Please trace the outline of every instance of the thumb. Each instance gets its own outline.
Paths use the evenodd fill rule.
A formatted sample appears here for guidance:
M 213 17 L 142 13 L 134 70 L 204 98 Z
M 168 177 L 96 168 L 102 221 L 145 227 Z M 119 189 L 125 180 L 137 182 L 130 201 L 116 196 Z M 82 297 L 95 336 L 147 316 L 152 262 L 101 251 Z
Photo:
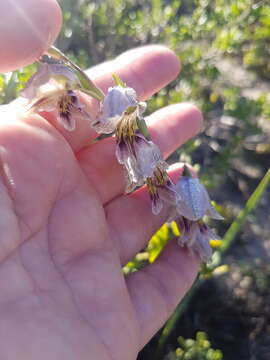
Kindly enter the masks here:
M 52 44 L 60 31 L 62 18 L 61 11 L 59 6 L 56 0 L 0 0 L 0 12 L 1 16 L 0 21 L 0 72 L 8 72 L 32 63 Z

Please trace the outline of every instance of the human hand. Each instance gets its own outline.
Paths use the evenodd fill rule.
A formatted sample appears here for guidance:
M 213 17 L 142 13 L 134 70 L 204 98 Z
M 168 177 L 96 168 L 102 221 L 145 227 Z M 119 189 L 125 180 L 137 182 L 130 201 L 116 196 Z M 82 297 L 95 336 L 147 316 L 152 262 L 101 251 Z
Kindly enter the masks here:
M 135 359 L 138 352 L 166 320 L 192 283 L 197 271 L 198 261 L 172 241 L 155 263 L 125 278 L 121 267 L 148 243 L 150 236 L 162 225 L 168 215 L 165 208 L 158 216 L 153 215 L 147 191 L 143 188 L 128 196 L 124 194 L 125 183 L 124 174 L 114 155 L 115 142 L 111 137 L 90 145 L 97 135 L 85 120 L 78 121 L 76 131 L 68 132 L 60 128 L 53 113 L 27 116 L 17 115 L 13 104 L 1 108 L 0 139 L 1 178 L 0 186 L 1 230 L 0 263 L 0 359 L 40 360 L 77 359 L 122 360 Z M 90 70 L 91 79 L 104 90 L 111 85 L 111 73 L 116 71 L 125 82 L 136 90 L 143 101 L 175 78 L 179 70 L 179 64 L 175 55 L 165 47 L 149 46 L 127 52 L 115 60 L 98 66 Z M 30 31 L 27 35 L 22 19 L 21 29 L 14 28 L 13 46 L 8 49 L 9 56 L 0 59 L 0 68 L 5 72 L 32 61 L 49 46 L 45 34 L 49 26 L 52 42 L 61 24 L 59 12 L 53 0 L 42 0 L 37 8 L 34 0 L 9 0 L 0 7 L 21 7 L 17 13 L 20 20 L 22 12 L 29 15 L 32 26 L 39 24 L 39 15 L 42 10 L 44 29 L 40 29 L 34 48 Z M 171 105 L 156 112 L 147 119 L 153 139 L 166 156 L 199 131 L 202 120 L 200 112 L 191 104 Z M 5 21 L 0 32 L 5 45 L 10 34 Z M 97 103 L 84 98 L 89 112 L 96 114 Z M 25 40 L 24 47 L 18 49 L 16 45 L 16 33 Z M 172 176 L 180 172 L 180 165 L 171 170 Z

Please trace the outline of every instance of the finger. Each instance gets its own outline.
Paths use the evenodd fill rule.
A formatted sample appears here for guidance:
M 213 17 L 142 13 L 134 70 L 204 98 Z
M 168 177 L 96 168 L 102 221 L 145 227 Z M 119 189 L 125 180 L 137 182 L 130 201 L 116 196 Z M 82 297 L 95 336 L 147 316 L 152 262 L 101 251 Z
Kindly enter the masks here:
M 144 100 L 155 93 L 164 86 L 172 81 L 178 74 L 180 67 L 179 61 L 176 55 L 170 50 L 163 46 L 152 45 L 135 49 L 127 52 L 110 62 L 100 66 L 90 71 L 91 78 L 105 93 L 108 87 L 113 85 L 112 77 L 112 73 L 117 73 L 127 85 L 135 89 L 140 99 Z M 97 136 L 96 132 L 92 129 L 88 121 L 81 119 L 76 119 L 77 123 L 76 128 L 73 132 L 69 132 L 62 128 L 57 122 L 55 114 L 48 113 L 43 116 L 49 121 L 62 133 L 71 145 L 74 150 L 78 151 Z M 82 96 L 82 101 L 85 105 L 85 109 L 91 116 L 94 119 L 99 108 L 98 102 L 90 100 L 87 96 Z
M 159 45 L 148 45 L 129 50 L 123 53 L 113 61 L 103 63 L 87 71 L 88 75 L 96 81 L 103 90 L 106 90 L 108 87 L 114 85 L 111 76 L 113 72 L 118 74 L 125 83 L 135 89 L 141 99 L 143 100 L 149 97 L 176 78 L 180 70 L 180 62 L 175 53 L 165 46 Z
M 198 259 L 194 256 L 188 255 L 186 249 L 182 248 L 173 241 L 165 249 L 156 262 L 141 270 L 131 275 L 127 278 L 127 284 L 133 304 L 136 310 L 140 327 L 141 341 L 141 349 L 160 328 L 170 316 L 179 302 L 191 286 L 195 278 L 198 271 Z
M 12 71 L 16 69 L 33 63 L 54 41 L 60 31 L 61 23 L 61 11 L 58 3 L 54 0 L 24 0 L 6 0 L 0 2 L 0 11 L 2 18 L 0 22 L 0 72 Z
M 162 211 L 157 216 L 152 213 L 151 202 L 146 186 L 129 195 L 124 195 L 114 200 L 107 205 L 105 209 L 108 223 L 111 230 L 111 235 L 115 247 L 118 252 L 122 266 L 123 266 L 145 247 L 154 233 L 167 221 L 169 214 L 169 208 L 165 204 Z M 178 163 L 170 167 L 169 173 L 173 180 L 176 181 L 182 173 L 183 166 Z
M 168 106 L 156 112 L 147 118 L 147 121 L 153 140 L 160 148 L 165 158 L 169 155 L 185 142 L 196 135 L 200 130 L 202 126 L 202 114 L 195 106 L 191 104 L 184 103 Z M 125 189 L 125 177 L 123 167 L 117 161 L 115 157 L 115 138 L 108 138 L 98 142 L 90 147 L 83 150 L 78 154 L 79 161 L 85 173 L 89 180 L 96 188 L 103 202 L 106 203 L 123 193 Z

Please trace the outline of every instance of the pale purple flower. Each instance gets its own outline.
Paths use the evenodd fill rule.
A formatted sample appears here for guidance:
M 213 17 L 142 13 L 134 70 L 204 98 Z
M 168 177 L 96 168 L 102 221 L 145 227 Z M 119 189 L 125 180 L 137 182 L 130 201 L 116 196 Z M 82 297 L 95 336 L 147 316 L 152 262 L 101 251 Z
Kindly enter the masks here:
M 57 119 L 64 128 L 70 131 L 75 130 L 75 118 L 77 114 L 86 119 L 90 120 L 89 114 L 83 110 L 83 106 L 80 102 L 78 97 L 73 90 L 78 89 L 81 87 L 80 81 L 71 68 L 63 64 L 57 63 L 50 64 L 42 63 L 38 71 L 31 77 L 21 95 L 27 99 L 28 99 L 27 112 L 38 112 L 45 111 L 50 112 L 56 110 L 58 111 Z
M 127 183 L 126 191 L 129 192 L 133 191 L 136 187 L 141 186 L 145 183 L 147 184 L 149 194 L 152 201 L 152 213 L 157 214 L 162 210 L 164 202 L 167 202 L 175 206 L 180 199 L 173 183 L 167 174 L 168 164 L 163 159 L 160 149 L 152 141 L 148 140 L 137 130 L 132 136 L 122 136 L 118 137 L 119 133 L 116 132 L 117 143 L 116 150 L 116 156 L 120 164 L 124 165 L 126 171 Z
M 193 178 L 187 167 L 185 165 L 183 174 L 175 186 L 176 192 L 180 195 L 180 199 L 176 202 L 176 206 L 172 206 L 171 215 L 168 221 L 176 221 L 180 232 L 180 236 L 177 242 L 182 246 L 187 246 L 191 253 L 197 253 L 201 259 L 201 260 L 206 261 L 211 257 L 212 251 L 209 242 L 212 239 L 219 239 L 215 232 L 206 225 L 202 220 L 205 215 L 207 215 L 212 218 L 219 220 L 224 218 L 213 208 L 208 194 L 204 186 L 200 182 L 198 178 Z
M 195 253 L 199 256 L 201 260 L 205 262 L 209 260 L 212 254 L 212 250 L 209 243 L 210 240 L 220 239 L 219 238 L 212 229 L 209 228 L 202 220 L 198 221 L 191 221 L 183 217 L 175 219 L 180 231 L 180 236 L 178 242 L 180 246 L 187 246 L 191 254 Z
M 143 135 L 136 131 L 132 137 L 123 137 L 117 140 L 116 156 L 120 164 L 124 165 L 127 173 L 128 182 L 126 191 L 128 192 L 133 191 L 135 187 L 143 185 L 146 179 L 152 176 L 154 171 L 157 166 L 164 169 L 164 170 L 168 167 L 167 163 L 163 160 L 162 155 L 160 150 L 153 142 L 146 139 Z
M 45 63 L 41 63 L 37 72 L 30 78 L 22 92 L 21 95 L 26 98 L 30 101 L 35 100 L 44 96 L 48 92 L 55 90 L 71 90 L 80 89 L 81 85 L 80 81 L 77 76 L 71 68 L 63 64 L 59 63 L 55 63 L 49 64 Z
M 84 107 L 80 102 L 78 97 L 74 91 L 70 90 L 68 90 L 66 94 L 59 97 L 58 102 L 56 107 L 58 110 L 58 114 L 57 119 L 59 123 L 63 125 L 65 129 L 70 131 L 74 130 L 76 126 L 75 119 L 78 115 L 82 118 L 87 119 L 85 120 L 90 120 L 90 116 L 89 115 L 83 108 Z
M 150 140 L 146 138 L 139 127 L 139 121 L 144 121 L 140 112 L 140 104 L 136 108 L 125 112 L 123 116 L 119 119 L 115 129 L 116 140 L 117 144 L 116 149 L 116 156 L 120 164 L 124 165 L 127 176 L 127 183 L 126 192 L 132 191 L 137 187 L 146 183 L 148 188 L 149 194 L 152 201 L 152 213 L 157 214 L 162 210 L 164 201 L 175 205 L 178 201 L 180 197 L 175 190 L 175 186 L 167 174 L 168 165 L 163 158 L 160 149 Z
M 108 134 L 114 132 L 119 122 L 125 115 L 130 113 L 135 112 L 138 117 L 142 116 L 142 113 L 145 111 L 146 107 L 145 103 L 138 102 L 136 91 L 132 88 L 119 86 L 110 87 L 104 99 L 101 104 L 100 111 L 95 121 L 92 125 L 95 130 L 100 133 Z
M 179 195 L 175 189 L 175 185 L 170 178 L 162 163 L 160 167 L 159 164 L 155 169 L 152 176 L 146 179 L 147 188 L 152 202 L 152 212 L 156 215 L 160 213 L 163 208 L 164 203 L 168 203 L 171 206 L 175 207 L 175 205 L 180 199 Z
M 203 218 L 203 216 L 207 215 L 213 219 L 222 220 L 223 218 L 214 208 L 211 204 L 211 201 L 207 192 L 203 184 L 201 184 L 198 178 L 194 178 L 187 176 L 181 176 L 180 180 L 176 184 L 176 190 L 182 199 L 177 203 L 177 211 L 178 215 L 182 216 L 190 220 L 195 221 Z

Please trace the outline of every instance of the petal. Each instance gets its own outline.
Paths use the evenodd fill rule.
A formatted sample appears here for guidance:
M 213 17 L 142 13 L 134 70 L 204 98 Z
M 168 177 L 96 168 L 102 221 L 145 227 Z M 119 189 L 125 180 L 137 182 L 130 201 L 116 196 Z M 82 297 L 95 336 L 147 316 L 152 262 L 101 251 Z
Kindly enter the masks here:
M 201 231 L 206 237 L 207 235 L 208 240 L 221 240 L 221 238 L 216 234 L 215 230 L 210 228 L 205 224 L 204 223 L 204 227 Z
M 197 223 L 195 222 L 189 222 L 189 221 L 184 219 L 184 229 L 181 233 L 180 238 L 179 236 L 178 243 L 182 246 L 187 245 L 189 248 L 193 246 L 193 245 L 196 241 L 197 235 L 199 231 L 199 228 Z
M 98 116 L 94 122 L 91 125 L 96 132 L 100 134 L 109 134 L 114 132 L 116 128 L 117 122 L 119 119 L 119 117 L 108 119 L 101 115 L 102 116 Z
M 179 217 L 175 220 L 178 227 L 178 229 L 181 235 L 185 232 L 185 222 L 183 217 Z
M 59 112 L 59 115 L 57 117 L 58 122 L 67 130 L 69 131 L 73 131 L 74 130 L 76 126 L 76 122 L 74 118 L 71 114 L 60 114 Z
M 106 95 L 102 105 L 102 111 L 105 117 L 109 118 L 117 116 L 120 116 L 130 107 L 138 106 L 137 95 L 134 89 L 126 87 L 125 88 L 117 86 L 118 87 L 113 87 L 109 88 L 107 95 Z
M 206 209 L 206 213 L 205 214 L 214 219 L 219 220 L 224 220 L 224 219 L 215 209 L 211 204 L 211 200 L 207 191 L 204 185 L 200 183 L 201 187 L 202 196 L 204 196 L 204 200 L 206 204 L 208 204 Z
M 152 198 L 152 213 L 155 215 L 157 215 L 162 211 L 163 207 L 163 202 L 160 198 L 159 196 L 154 196 L 156 197 Z
M 135 157 L 132 152 L 132 150 L 128 143 L 124 142 L 122 142 L 117 144 L 116 149 L 116 157 L 119 163 L 125 166 L 126 171 L 127 183 L 126 192 L 130 192 L 132 191 L 137 187 L 143 185 L 144 181 L 144 180 L 141 175 L 140 171 L 138 167 L 137 161 Z
M 75 128 L 76 123 L 75 118 L 76 114 L 81 114 L 82 109 L 81 109 L 79 100 L 74 92 L 70 90 L 70 91 L 65 92 L 65 94 L 59 98 L 58 103 L 58 110 L 59 114 L 57 118 L 59 122 L 65 129 L 69 131 L 73 131 Z
M 169 214 L 167 222 L 170 222 L 175 220 L 175 211 L 172 210 L 173 209 L 175 208 L 175 202 L 176 204 L 175 197 L 175 193 L 172 188 L 170 184 L 170 186 L 166 185 L 162 186 L 159 186 L 155 187 L 156 194 L 152 195 L 150 191 L 149 191 L 151 199 L 152 199 L 152 210 L 153 214 L 157 215 L 162 209 L 164 206 L 164 204 L 168 204 L 166 205 L 169 209 L 171 208 L 171 214 Z M 170 206 L 168 206 L 169 203 Z M 172 204 L 173 206 L 170 205 Z
M 57 107 L 57 103 L 58 99 L 56 96 L 56 98 L 49 96 L 45 96 L 43 97 L 38 99 L 30 104 L 28 108 L 28 111 L 33 112 L 38 112 L 45 111 L 49 112 L 55 110 Z
M 182 217 L 176 219 L 176 221 L 180 231 L 180 236 L 178 242 L 180 246 L 187 246 L 191 253 L 192 254 L 196 253 L 200 257 L 202 261 L 208 261 L 212 254 L 212 250 L 209 241 L 212 239 L 217 239 L 218 237 L 213 230 L 209 228 L 206 224 L 201 221 L 197 222 L 197 221 L 194 222 Z
M 212 218 L 218 220 L 224 220 L 224 217 L 219 214 L 212 205 L 210 206 L 209 207 L 206 212 L 207 215 Z
M 72 115 L 76 117 L 78 114 L 80 117 L 80 119 L 89 120 L 90 122 L 91 118 L 91 117 L 89 113 L 84 110 L 85 105 L 81 103 L 78 97 L 74 91 L 68 91 L 69 96 L 71 97 L 72 105 Z
M 193 178 L 182 176 L 176 185 L 176 189 L 182 200 L 178 202 L 177 206 L 177 210 L 180 215 L 185 217 L 192 221 L 196 221 L 202 218 L 206 214 L 206 210 L 211 206 L 208 195 L 204 187 L 197 178 Z
M 201 234 L 197 237 L 197 239 L 193 246 L 193 250 L 198 254 L 201 260 L 206 262 L 210 259 L 212 255 L 212 251 L 211 247 L 209 243 L 209 239 L 208 237 Z
M 198 226 L 200 226 L 200 230 L 198 233 L 197 237 L 196 242 L 194 245 L 194 249 L 198 254 L 200 256 L 201 260 L 205 261 L 205 262 L 209 260 L 212 254 L 212 250 L 210 244 L 210 240 L 220 239 L 213 229 L 209 228 L 205 223 L 203 223 Z
M 136 159 L 134 158 L 135 157 L 131 155 L 127 157 L 125 164 L 124 164 L 128 173 L 130 179 L 134 185 L 134 187 L 136 183 L 136 186 L 141 186 L 144 182 L 143 178 L 142 178 L 140 173 L 138 169 Z
M 75 89 L 81 86 L 80 82 L 76 74 L 72 69 L 65 65 L 56 63 L 55 64 L 41 63 L 37 71 L 30 79 L 27 83 L 22 93 L 23 96 L 31 100 L 37 97 L 45 96 L 52 91 L 59 89 L 59 90 L 68 89 Z M 46 87 L 45 84 L 48 84 L 50 82 L 50 86 Z
M 118 161 L 120 164 L 124 164 L 126 160 L 130 153 L 127 145 L 126 142 L 120 141 L 122 142 L 117 142 L 116 147 L 116 157 Z
M 168 168 L 167 163 L 163 160 L 161 152 L 159 148 L 151 141 L 146 140 L 142 135 L 137 135 L 134 144 L 134 148 L 139 168 L 144 179 L 152 176 L 154 171 L 159 164 L 164 168 Z
M 159 194 L 162 200 L 165 202 L 174 206 L 179 200 L 179 196 L 175 188 L 175 184 L 169 179 L 165 185 L 160 187 L 159 188 Z
M 126 179 L 126 186 L 125 191 L 126 193 L 130 193 L 134 191 L 138 186 L 137 182 L 134 182 L 134 179 L 131 177 L 129 172 L 125 169 Z
M 126 87 L 125 88 L 118 86 L 109 88 L 108 92 L 105 97 L 100 109 L 100 113 L 95 121 L 92 125 L 95 130 L 99 133 L 110 133 L 114 132 L 117 125 L 124 112 L 130 107 L 138 107 L 137 95 L 134 89 Z
M 40 86 L 48 82 L 50 78 L 50 73 L 48 64 L 41 64 L 41 65 L 38 70 L 28 81 L 25 86 L 25 87 L 21 93 L 22 96 L 27 98 L 27 99 L 31 100 L 36 97 L 38 89 Z
M 75 89 L 82 86 L 79 79 L 76 73 L 69 67 L 65 65 L 61 64 L 49 64 L 49 68 L 50 72 L 52 78 L 58 82 L 63 83 L 64 83 L 65 87 L 71 89 Z

